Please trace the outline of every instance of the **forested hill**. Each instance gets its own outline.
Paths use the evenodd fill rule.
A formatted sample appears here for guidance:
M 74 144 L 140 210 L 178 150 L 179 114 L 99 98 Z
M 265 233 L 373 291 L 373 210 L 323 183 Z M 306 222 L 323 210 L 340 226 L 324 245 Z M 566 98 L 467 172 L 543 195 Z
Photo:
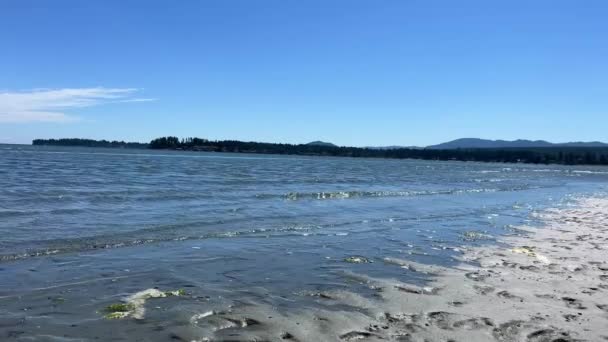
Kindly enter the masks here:
M 66 146 L 94 147 L 126 148 L 148 148 L 148 144 L 144 143 L 132 142 L 117 141 L 99 140 L 88 139 L 72 138 L 64 138 L 62 139 L 37 139 L 33 140 L 32 145 Z
M 84 139 L 52 139 L 48 140 L 38 139 L 33 141 L 34 145 L 86 146 L 103 147 L 130 147 L 194 151 L 225 152 L 327 156 L 410 159 L 492 162 L 559 164 L 574 165 L 578 164 L 597 165 L 608 165 L 608 148 L 602 147 L 559 147 L 480 149 L 451 149 L 447 150 L 429 149 L 409 149 L 405 148 L 383 149 L 331 146 L 312 144 L 287 144 L 248 142 L 233 140 L 216 141 L 198 138 L 192 138 L 180 139 L 176 137 L 161 137 L 153 140 L 148 144 L 100 141 Z

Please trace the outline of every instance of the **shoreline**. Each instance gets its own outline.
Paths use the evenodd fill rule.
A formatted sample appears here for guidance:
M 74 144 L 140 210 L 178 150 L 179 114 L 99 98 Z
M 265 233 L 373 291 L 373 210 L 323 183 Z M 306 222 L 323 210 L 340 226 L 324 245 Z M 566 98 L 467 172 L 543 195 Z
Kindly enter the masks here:
M 373 292 L 371 299 L 350 291 L 339 290 L 305 294 L 329 309 L 303 308 L 297 312 L 279 313 L 270 306 L 258 303 L 197 313 L 190 318 L 193 336 L 178 336 L 189 341 L 220 341 L 229 338 L 240 340 L 331 341 L 552 341 L 597 341 L 608 340 L 608 232 L 608 198 L 589 198 L 579 200 L 576 206 L 560 209 L 549 209 L 538 215 L 547 224 L 542 228 L 519 227 L 525 234 L 499 238 L 496 245 L 465 248 L 460 258 L 462 263 L 454 268 L 420 264 L 393 258 L 386 258 L 384 262 L 433 277 L 425 288 L 393 280 L 377 279 L 353 273 L 344 275 L 350 279 L 363 285 Z
M 98 258 L 100 253 L 83 253 L 88 260 L 83 262 L 80 255 L 34 258 L 18 267 L 6 266 L 7 284 L 11 275 L 41 286 L 21 292 L 4 286 L 9 295 L 1 297 L 4 310 L 0 318 L 0 334 L 16 341 L 41 340 L 84 340 L 113 339 L 159 341 L 172 340 L 193 342 L 226 341 L 381 341 L 445 342 L 484 341 L 608 341 L 608 302 L 605 295 L 608 290 L 608 198 L 600 198 L 596 187 L 595 197 L 574 197 L 567 195 L 552 206 L 512 204 L 523 195 L 509 196 L 508 205 L 516 209 L 527 208 L 513 224 L 492 219 L 496 208 L 485 212 L 496 230 L 482 230 L 479 221 L 467 219 L 457 226 L 460 238 L 447 238 L 436 232 L 466 201 L 443 209 L 452 215 L 395 236 L 397 244 L 363 242 L 362 248 L 346 249 L 333 255 L 321 252 L 302 262 L 274 262 L 283 256 L 284 249 L 269 248 L 265 257 L 253 251 L 244 257 L 240 243 L 217 244 L 177 243 L 160 246 L 137 262 L 129 261 L 139 250 L 124 250 Z M 431 243 L 427 246 L 451 260 L 446 263 L 435 263 L 413 250 L 420 243 Z M 296 281 L 282 277 L 273 277 L 273 271 L 287 270 L 291 275 L 302 274 Z M 497 205 L 495 197 L 474 200 L 470 209 L 480 205 Z M 103 269 L 91 267 L 92 273 L 66 272 L 68 268 L 77 268 L 99 264 Z M 155 266 L 154 261 L 176 253 L 180 256 L 163 266 Z M 416 232 L 424 235 L 424 242 L 409 240 Z M 179 275 L 184 271 L 205 275 L 197 278 Z M 309 242 L 311 248 L 317 248 L 328 240 Z M 418 202 L 414 208 L 426 207 L 434 202 Z M 314 271 L 309 265 L 324 267 L 322 272 Z M 431 206 L 428 213 L 436 213 L 438 209 Z M 257 266 L 263 263 L 275 266 L 268 268 Z M 410 258 L 431 264 L 414 263 Z M 264 276 L 266 281 L 254 283 Z M 217 252 L 227 248 L 232 252 Z M 536 203 L 528 196 L 528 203 Z

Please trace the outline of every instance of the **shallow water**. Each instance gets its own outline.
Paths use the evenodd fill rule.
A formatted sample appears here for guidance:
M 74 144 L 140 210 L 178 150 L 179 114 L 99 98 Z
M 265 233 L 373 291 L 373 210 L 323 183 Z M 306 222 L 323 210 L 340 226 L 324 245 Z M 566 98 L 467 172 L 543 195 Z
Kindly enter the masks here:
M 561 206 L 574 197 L 607 191 L 608 168 L 339 158 L 78 148 L 39 147 L 0 145 L 0 339 L 29 340 L 54 340 L 123 338 L 127 340 L 164 340 L 184 336 L 194 339 L 218 327 L 193 325 L 190 319 L 194 314 L 233 308 L 243 305 L 267 305 L 282 313 L 321 305 L 310 295 L 326 289 L 346 289 L 368 295 L 357 274 L 423 284 L 425 280 L 416 274 L 382 261 L 386 256 L 432 264 L 451 265 L 460 245 L 491 243 L 494 236 L 513 233 L 509 227 L 535 223 L 530 213 L 548 206 Z M 142 320 L 129 319 L 110 321 L 103 318 L 104 307 L 138 291 L 155 287 L 165 290 L 185 289 L 187 297 L 155 299 L 148 307 L 149 316 Z M 362 256 L 368 263 L 344 262 L 350 256 Z

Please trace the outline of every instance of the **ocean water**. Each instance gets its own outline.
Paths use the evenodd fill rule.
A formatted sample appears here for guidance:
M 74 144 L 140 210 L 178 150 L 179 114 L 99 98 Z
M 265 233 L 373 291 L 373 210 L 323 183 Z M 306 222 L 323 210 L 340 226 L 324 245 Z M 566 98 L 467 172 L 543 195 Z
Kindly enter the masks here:
M 310 295 L 328 289 L 344 289 L 371 296 L 353 273 L 423 285 L 427 278 L 382 261 L 386 256 L 450 267 L 462 246 L 492 243 L 497 236 L 514 233 L 513 226 L 538 224 L 531 213 L 546 207 L 563 206 L 578 197 L 607 192 L 608 168 L 575 166 L 501 164 L 214 153 L 0 145 L 0 340 L 141 340 L 194 339 L 208 335 L 219 327 L 192 323 L 192 315 L 219 310 L 238 310 L 239 305 L 267 305 L 280 314 L 323 305 Z M 182 289 L 188 294 L 177 298 L 163 298 L 147 305 L 146 319 L 104 319 L 104 307 L 148 287 L 166 290 Z M 368 263 L 350 263 L 348 258 L 355 256 Z

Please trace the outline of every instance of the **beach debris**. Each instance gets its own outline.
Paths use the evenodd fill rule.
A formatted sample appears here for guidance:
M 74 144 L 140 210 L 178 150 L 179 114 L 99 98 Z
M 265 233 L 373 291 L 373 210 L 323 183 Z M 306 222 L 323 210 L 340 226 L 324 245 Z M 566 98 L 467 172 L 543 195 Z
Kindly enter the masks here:
M 420 294 L 433 295 L 437 294 L 440 289 L 438 288 L 428 286 L 422 287 L 406 284 L 400 284 L 395 286 L 396 289 L 403 292 L 415 294 Z
M 54 297 L 48 297 L 48 299 L 53 303 L 51 304 L 56 305 L 63 304 L 65 302 L 65 298 L 64 298 L 60 296 L 56 296 Z
M 191 324 L 198 324 L 198 321 L 207 317 L 214 315 L 216 313 L 213 311 L 207 311 L 207 312 L 195 314 L 190 319 Z
M 473 285 L 473 288 L 475 292 L 481 295 L 486 295 L 495 291 L 495 289 L 493 286 L 487 285 Z
M 476 271 L 477 272 L 471 272 L 465 273 L 465 277 L 474 281 L 483 281 L 490 276 L 488 273 Z
M 498 292 L 495 294 L 499 297 L 512 300 L 518 300 L 522 302 L 525 300 L 523 298 L 512 293 L 508 291 L 504 290 L 502 291 Z
M 567 307 L 575 309 L 582 310 L 587 309 L 583 304 L 581 300 L 575 298 L 567 297 L 563 297 L 561 298 Z
M 473 231 L 466 231 L 461 233 L 461 238 L 466 241 L 473 241 L 488 240 L 493 239 L 493 236 L 482 231 L 477 231 L 471 230 Z
M 403 269 L 405 269 L 409 271 L 427 274 L 433 275 L 438 274 L 442 272 L 446 272 L 446 269 L 440 266 L 435 265 L 423 264 L 412 261 L 396 258 L 390 257 L 386 257 L 382 260 L 387 263 L 399 266 Z
M 207 328 L 215 332 L 227 329 L 242 328 L 263 324 L 259 321 L 250 317 L 234 316 L 227 312 L 206 311 L 206 312 L 195 314 L 190 318 L 190 324 L 201 327 Z
M 351 256 L 344 259 L 344 261 L 348 263 L 354 263 L 358 264 L 363 263 L 373 263 L 373 261 L 365 257 L 361 256 Z
M 187 293 L 182 289 L 171 291 L 166 291 L 164 292 L 157 289 L 147 289 L 136 293 L 126 298 L 124 302 L 111 304 L 105 308 L 106 315 L 104 317 L 107 319 L 120 319 L 130 317 L 137 319 L 143 319 L 145 315 L 145 304 L 148 299 L 155 298 L 163 298 L 173 296 L 183 296 Z
M 340 339 L 346 341 L 354 341 L 362 339 L 366 339 L 371 337 L 376 336 L 376 335 L 370 332 L 362 331 L 353 331 L 340 335 Z
M 596 307 L 601 310 L 607 312 L 608 312 L 608 304 L 596 304 Z
M 545 264 L 550 264 L 549 260 L 546 256 L 539 254 L 534 251 L 534 247 L 526 246 L 520 246 L 522 247 L 518 247 L 511 249 L 511 252 L 521 254 L 525 254 L 531 257 L 534 257 L 539 261 Z
M 312 297 L 316 297 L 329 300 L 334 300 L 335 298 L 329 294 L 325 292 L 314 292 L 310 293 L 305 294 Z

